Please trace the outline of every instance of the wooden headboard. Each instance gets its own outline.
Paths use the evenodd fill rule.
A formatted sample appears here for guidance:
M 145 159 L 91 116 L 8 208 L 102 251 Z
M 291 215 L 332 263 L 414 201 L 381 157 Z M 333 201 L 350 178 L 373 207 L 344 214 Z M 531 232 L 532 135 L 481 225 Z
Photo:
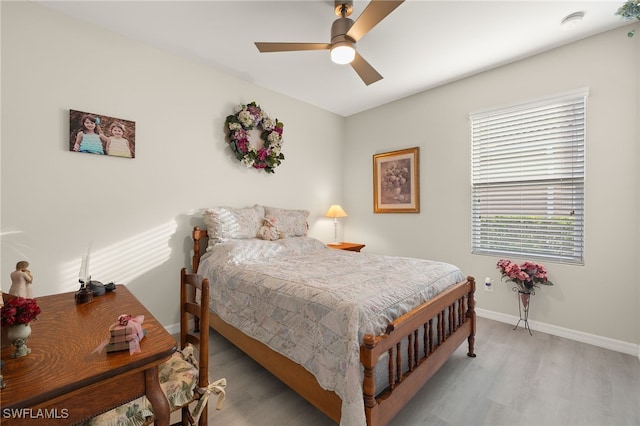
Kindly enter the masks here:
M 208 244 L 208 235 L 207 230 L 202 230 L 199 226 L 195 226 L 192 233 L 193 243 L 192 271 L 192 273 L 196 274 L 198 269 L 199 264 L 201 255 L 204 247 L 205 251 Z

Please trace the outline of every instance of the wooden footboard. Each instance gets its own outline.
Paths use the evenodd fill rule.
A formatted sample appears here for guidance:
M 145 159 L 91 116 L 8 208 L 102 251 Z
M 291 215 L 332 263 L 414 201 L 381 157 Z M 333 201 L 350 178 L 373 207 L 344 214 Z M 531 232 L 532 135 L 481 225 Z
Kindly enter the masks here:
M 474 295 L 475 289 L 475 281 L 473 277 L 467 277 L 467 281 L 459 283 L 391 323 L 382 336 L 365 335 L 361 346 L 360 357 L 364 370 L 363 391 L 367 425 L 386 425 L 439 369 L 464 340 L 468 341 L 468 356 L 475 357 L 474 349 L 476 324 Z M 375 372 L 380 357 L 387 353 L 387 387 L 383 389 L 376 389 Z
M 475 357 L 474 350 L 476 319 L 474 298 L 475 282 L 472 276 L 465 281 L 458 283 L 434 298 L 404 315 L 390 324 L 384 334 L 379 336 L 365 335 L 361 347 L 360 359 L 364 370 L 363 392 L 367 424 L 373 426 L 386 425 L 436 372 L 464 341 L 468 342 L 468 356 Z M 210 313 L 210 326 L 337 423 L 340 421 L 341 400 L 335 393 L 321 388 L 313 375 L 301 366 L 226 323 L 214 313 Z M 202 245 L 206 242 L 207 232 L 195 227 L 192 235 L 194 242 L 193 270 L 197 272 Z M 377 368 L 385 368 L 388 379 L 386 386 L 376 390 L 375 373 Z M 386 359 L 386 366 L 377 365 L 380 359 Z

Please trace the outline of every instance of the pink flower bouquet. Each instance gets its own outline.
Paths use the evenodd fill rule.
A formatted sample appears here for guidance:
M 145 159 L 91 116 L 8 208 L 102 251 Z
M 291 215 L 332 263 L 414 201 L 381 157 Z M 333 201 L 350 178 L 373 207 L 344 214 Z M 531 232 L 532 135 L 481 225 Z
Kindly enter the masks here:
M 534 287 L 538 287 L 538 285 L 546 285 L 550 286 L 554 284 L 548 280 L 547 271 L 544 266 L 538 263 L 527 261 L 519 265 L 507 259 L 502 259 L 498 261 L 497 266 L 501 273 L 502 278 L 515 283 L 521 292 L 530 292 Z
M 31 299 L 22 297 L 16 297 L 7 301 L 7 303 L 1 308 L 1 326 L 12 326 L 22 324 L 28 324 L 35 319 L 41 313 L 41 309 L 37 304 L 35 299 Z

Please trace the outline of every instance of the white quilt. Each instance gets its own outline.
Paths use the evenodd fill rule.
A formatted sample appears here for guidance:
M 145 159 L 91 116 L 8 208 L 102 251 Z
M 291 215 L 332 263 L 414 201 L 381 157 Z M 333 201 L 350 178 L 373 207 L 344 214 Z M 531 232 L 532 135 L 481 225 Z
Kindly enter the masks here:
M 462 272 L 451 264 L 412 258 L 392 257 L 329 249 L 320 241 L 307 237 L 296 237 L 273 241 L 266 241 L 258 239 L 241 239 L 218 244 L 202 258 L 198 273 L 211 279 L 211 308 L 225 321 L 303 366 L 316 377 L 321 387 L 334 391 L 343 400 L 341 425 L 366 425 L 362 393 L 362 374 L 359 358 L 359 346 L 364 333 L 382 334 L 390 322 L 457 282 L 464 280 Z

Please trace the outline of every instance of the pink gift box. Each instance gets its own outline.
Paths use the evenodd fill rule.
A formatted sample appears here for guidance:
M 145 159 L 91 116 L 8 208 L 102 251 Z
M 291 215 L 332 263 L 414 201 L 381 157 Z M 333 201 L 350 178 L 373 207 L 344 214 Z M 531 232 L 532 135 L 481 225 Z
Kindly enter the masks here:
M 106 351 L 107 353 L 111 352 L 115 352 L 127 350 L 127 351 L 131 349 L 131 344 L 136 344 L 136 346 L 139 346 L 139 341 L 138 337 L 135 333 L 130 341 L 111 342 L 106 345 Z M 117 336 L 120 337 L 125 337 L 123 336 Z
M 112 337 L 119 336 L 128 335 L 137 333 L 137 330 L 134 324 L 129 324 L 125 325 L 114 325 L 110 326 L 110 334 Z
M 113 343 L 128 342 L 138 338 L 137 334 L 135 332 L 130 334 L 111 335 L 109 343 Z

